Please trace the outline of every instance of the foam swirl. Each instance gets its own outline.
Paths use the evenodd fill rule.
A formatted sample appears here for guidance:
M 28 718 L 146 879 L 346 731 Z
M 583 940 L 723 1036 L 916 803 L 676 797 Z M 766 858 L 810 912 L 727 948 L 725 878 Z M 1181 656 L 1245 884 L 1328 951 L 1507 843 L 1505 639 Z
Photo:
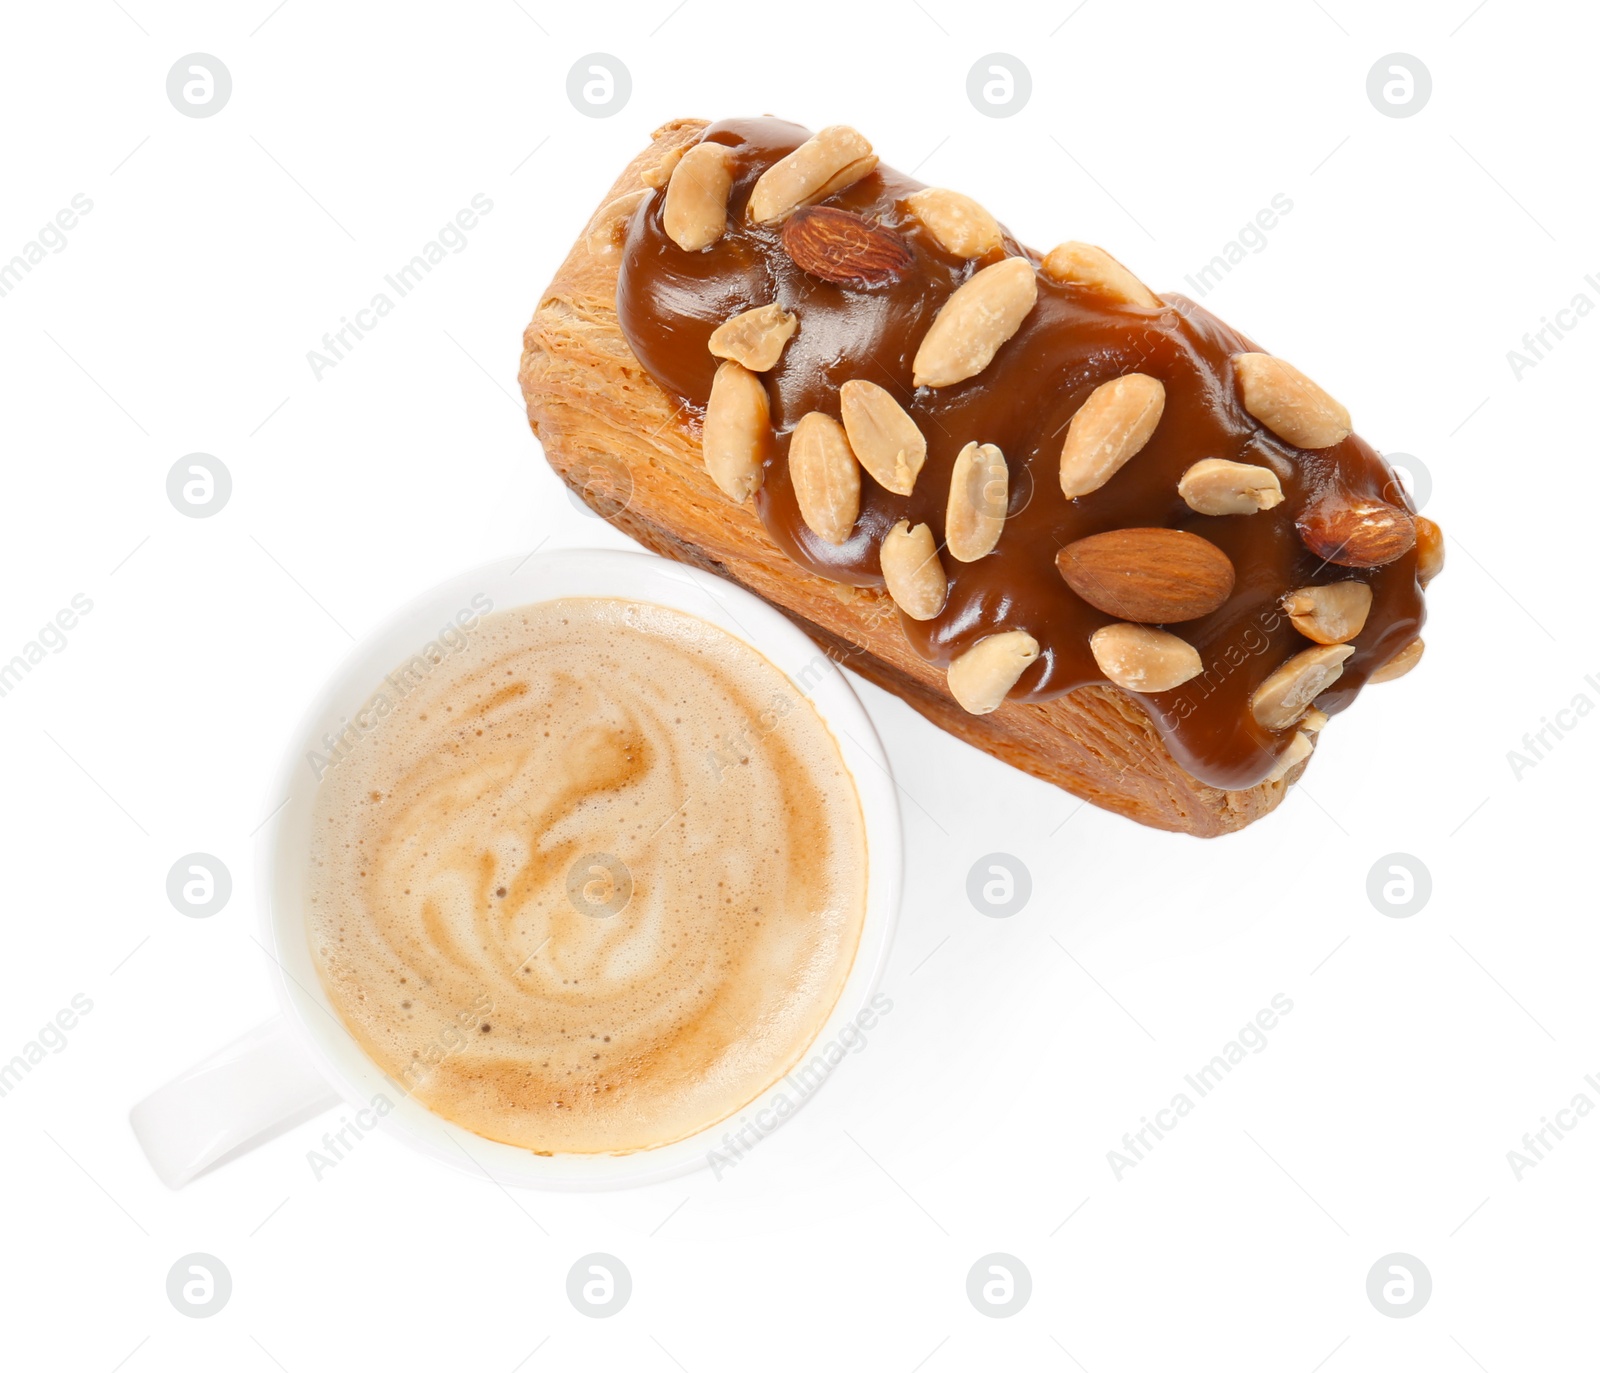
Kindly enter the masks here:
M 323 981 L 342 1019 L 376 1061 L 429 1108 L 482 1135 L 543 1152 L 623 1152 L 668 1143 L 734 1114 L 797 1062 L 838 999 L 859 943 L 867 883 L 864 831 L 855 789 L 828 728 L 782 674 L 752 649 L 703 621 L 661 607 L 604 599 L 570 599 L 484 616 L 463 649 L 402 697 L 324 780 L 316 803 L 309 932 Z

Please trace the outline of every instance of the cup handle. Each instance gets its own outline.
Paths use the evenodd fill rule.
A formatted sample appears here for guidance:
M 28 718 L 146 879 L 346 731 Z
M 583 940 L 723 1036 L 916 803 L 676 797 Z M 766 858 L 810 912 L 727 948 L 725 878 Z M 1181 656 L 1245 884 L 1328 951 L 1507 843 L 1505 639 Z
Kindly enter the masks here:
M 204 1173 L 268 1141 L 339 1103 L 343 1098 L 315 1066 L 282 1013 L 187 1070 L 133 1107 L 129 1121 L 144 1153 L 163 1182 L 174 1191 Z

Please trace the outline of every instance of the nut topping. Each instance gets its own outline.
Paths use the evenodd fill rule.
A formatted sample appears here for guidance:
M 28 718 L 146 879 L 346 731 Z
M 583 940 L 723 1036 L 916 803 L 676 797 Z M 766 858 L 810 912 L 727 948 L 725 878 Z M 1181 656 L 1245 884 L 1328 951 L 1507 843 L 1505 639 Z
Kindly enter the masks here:
M 1279 477 L 1269 468 L 1210 457 L 1194 464 L 1180 478 L 1177 490 L 1187 505 L 1198 513 L 1217 516 L 1254 513 L 1276 507 L 1284 498 Z
M 1415 521 L 1407 511 L 1378 500 L 1331 493 L 1303 511 L 1296 525 L 1305 546 L 1325 562 L 1344 567 L 1363 569 L 1386 565 L 1402 556 L 1414 546 L 1417 536 Z
M 641 189 L 621 196 L 609 202 L 594 215 L 584 233 L 584 242 L 589 254 L 599 256 L 612 256 L 620 249 L 633 215 L 639 206 L 651 197 L 651 190 Z
M 1422 639 L 1418 638 L 1410 642 L 1388 661 L 1372 672 L 1367 679 L 1367 685 L 1378 684 L 1395 680 L 1407 674 L 1416 666 L 1423 656 L 1425 646 Z
M 775 365 L 787 340 L 796 332 L 798 318 L 775 302 L 734 315 L 715 330 L 708 341 L 709 351 L 715 356 L 732 360 L 755 372 L 765 372 Z
M 726 230 L 728 196 L 731 188 L 734 163 L 733 151 L 722 144 L 702 142 L 687 150 L 672 170 L 666 193 L 662 221 L 665 232 L 681 249 L 698 252 L 717 242 Z
M 806 525 L 819 537 L 836 546 L 848 540 L 859 514 L 860 490 L 860 470 L 840 424 L 829 415 L 813 411 L 802 417 L 792 434 L 789 452 L 789 468 L 797 502 Z
M 845 382 L 839 392 L 842 421 L 852 449 L 862 466 L 886 490 L 902 496 L 911 494 L 926 457 L 926 440 L 913 419 L 885 388 L 861 379 Z
M 764 461 L 770 443 L 769 406 L 767 395 L 759 377 L 736 362 L 726 360 L 717 367 L 707 404 L 702 437 L 702 448 L 706 469 L 723 493 L 736 502 L 743 502 L 761 486 L 764 476 Z
M 1060 484 L 1069 500 L 1098 490 L 1146 445 L 1159 423 L 1165 403 L 1165 390 L 1160 380 L 1135 372 L 1109 381 L 1096 388 L 1071 419 L 1060 457 Z
M 1281 780 L 1291 771 L 1309 758 L 1314 751 L 1314 745 L 1310 736 L 1304 731 L 1296 733 L 1269 773 L 1262 781 L 1272 783 Z
M 1282 607 L 1297 630 L 1317 643 L 1327 645 L 1347 643 L 1361 634 L 1373 602 L 1371 586 L 1361 581 L 1348 580 L 1330 585 L 1306 587 L 1289 592 L 1281 600 Z
M 660 161 L 641 172 L 640 179 L 644 186 L 651 190 L 657 190 L 669 183 L 672 174 L 686 149 L 681 145 L 669 149 L 662 157 Z
M 1173 689 L 1201 673 L 1204 667 L 1197 649 L 1181 638 L 1168 632 L 1137 624 L 1119 623 L 1102 627 L 1091 636 L 1090 645 L 1097 666 L 1114 685 L 1139 693 L 1156 693 Z
M 1312 701 L 1342 675 L 1343 663 L 1354 651 L 1348 644 L 1307 649 L 1290 658 L 1263 681 L 1251 698 L 1251 710 L 1257 722 L 1267 730 L 1283 730 L 1296 723 Z
M 918 348 L 913 365 L 913 385 L 939 388 L 959 382 L 983 372 L 1002 345 L 1014 335 L 1038 299 L 1034 268 L 1027 258 L 1015 257 L 984 267 L 962 285 L 944 302 Z
M 1032 635 L 1022 630 L 1010 630 L 984 638 L 953 661 L 948 669 L 947 685 L 958 703 L 969 713 L 981 715 L 995 711 L 1028 666 L 1039 656 L 1039 645 Z
M 1327 713 L 1316 707 L 1309 707 L 1299 722 L 1300 731 L 1313 735 L 1323 730 L 1330 718 Z
M 1413 517 L 1416 532 L 1417 562 L 1417 576 L 1423 589 L 1443 570 L 1445 562 L 1445 549 L 1442 531 L 1438 524 L 1425 516 L 1417 515 Z
M 1009 498 L 1009 477 L 1007 465 L 1001 450 L 994 445 L 970 442 L 959 452 L 953 467 L 947 503 L 945 531 L 946 546 L 953 557 L 964 563 L 977 561 L 993 551 L 1002 532 Z
M 1055 562 L 1064 580 L 1079 597 L 1101 611 L 1122 620 L 1160 624 L 1198 619 L 1220 608 L 1232 593 L 1236 571 L 1226 554 L 1209 541 L 1191 533 L 1161 528 L 1135 528 L 1110 531 L 1075 541 L 1059 551 Z
M 925 523 L 910 527 L 908 520 L 900 520 L 885 536 L 880 549 L 880 568 L 890 595 L 898 607 L 910 618 L 920 621 L 930 620 L 937 616 L 945 604 L 948 588 L 946 575 L 939 560 L 931 530 Z
M 818 202 L 864 178 L 879 162 L 868 141 L 854 129 L 843 125 L 828 126 L 767 169 L 756 182 L 747 205 L 747 218 L 756 223 L 774 223 L 802 206 Z
M 1263 352 L 1235 354 L 1232 359 L 1245 410 L 1285 442 L 1307 449 L 1322 449 L 1338 443 L 1348 436 L 1352 427 L 1348 410 L 1291 364 Z
M 1041 271 L 1053 280 L 1080 285 L 1116 302 L 1152 309 L 1161 307 L 1161 302 L 1135 275 L 1103 249 L 1082 242 L 1070 241 L 1053 248 L 1042 261 Z
M 808 274 L 833 284 L 871 287 L 898 280 L 914 261 L 910 247 L 902 235 L 853 213 L 823 205 L 799 209 L 784 222 L 780 240 L 793 261 Z
M 999 224 L 985 208 L 969 197 L 954 191 L 930 187 L 917 192 L 904 201 L 906 209 L 926 228 L 945 251 L 963 258 L 980 257 L 1001 246 L 1002 234 Z

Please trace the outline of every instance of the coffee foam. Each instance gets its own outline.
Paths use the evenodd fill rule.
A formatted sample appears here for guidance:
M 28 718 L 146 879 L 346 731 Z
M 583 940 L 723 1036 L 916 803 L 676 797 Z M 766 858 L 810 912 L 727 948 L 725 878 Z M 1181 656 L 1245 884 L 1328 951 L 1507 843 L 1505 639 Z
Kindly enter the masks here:
M 324 776 L 315 806 L 307 932 L 324 985 L 344 1024 L 384 1070 L 433 1111 L 483 1136 L 540 1152 L 621 1153 L 670 1143 L 735 1114 L 795 1065 L 831 1013 L 853 964 L 864 918 L 867 864 L 861 806 L 833 735 L 785 676 L 753 649 L 700 619 L 655 605 L 576 597 L 484 616 L 464 651 L 450 656 Z

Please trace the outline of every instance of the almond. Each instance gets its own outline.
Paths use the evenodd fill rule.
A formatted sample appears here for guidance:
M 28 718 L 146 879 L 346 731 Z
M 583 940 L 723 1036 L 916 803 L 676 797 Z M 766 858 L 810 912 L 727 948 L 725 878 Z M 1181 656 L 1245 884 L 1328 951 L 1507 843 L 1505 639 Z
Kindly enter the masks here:
M 777 222 L 800 207 L 817 202 L 859 181 L 875 168 L 878 160 L 867 140 L 855 130 L 842 124 L 825 128 L 766 170 L 755 184 L 746 208 L 747 217 L 756 224 Z
M 1232 361 L 1245 410 L 1285 442 L 1307 449 L 1324 449 L 1340 442 L 1352 432 L 1349 412 L 1323 389 L 1286 361 L 1263 353 L 1234 354 Z
M 797 210 L 784 223 L 780 236 L 784 248 L 796 265 L 813 277 L 838 285 L 877 286 L 898 280 L 914 260 L 909 246 L 902 235 L 850 212 L 823 205 Z
M 1145 446 L 1157 427 L 1164 408 L 1165 390 L 1160 380 L 1136 372 L 1111 380 L 1096 388 L 1071 419 L 1060 457 L 1060 484 L 1065 495 L 1071 500 L 1099 489 Z
M 1121 623 L 1104 626 L 1091 636 L 1090 647 L 1097 664 L 1108 679 L 1117 686 L 1140 693 L 1153 693 L 1171 690 L 1201 673 L 1203 666 L 1199 655 L 1193 646 L 1174 634 L 1142 625 Z
M 1371 609 L 1373 595 L 1371 587 L 1360 581 L 1348 580 L 1328 585 L 1299 588 L 1283 596 L 1281 604 L 1296 629 L 1308 638 L 1323 645 L 1347 643 L 1361 633 Z
M 717 242 L 726 230 L 726 211 L 734 167 L 734 152 L 722 144 L 702 142 L 686 151 L 671 170 L 662 215 L 663 227 L 668 236 L 684 251 L 700 251 Z
M 987 714 L 997 709 L 1025 670 L 1039 655 L 1039 645 L 1032 635 L 1023 630 L 1010 630 L 984 638 L 953 661 L 947 673 L 947 685 L 961 707 L 973 714 Z
M 1298 723 L 1300 730 L 1308 734 L 1314 735 L 1322 730 L 1328 722 L 1330 717 L 1323 711 L 1315 707 L 1309 707 Z
M 788 463 L 794 490 L 803 520 L 816 535 L 833 545 L 843 544 L 849 538 L 859 514 L 860 470 L 840 423 L 822 412 L 811 412 L 802 417 L 791 436 Z
M 1419 638 L 1413 640 L 1385 663 L 1371 673 L 1367 679 L 1367 685 L 1378 684 L 1395 680 L 1409 673 L 1420 661 L 1423 655 L 1425 646 L 1423 640 Z
M 1200 618 L 1222 607 L 1233 591 L 1236 571 L 1225 553 L 1207 540 L 1191 533 L 1161 528 L 1130 528 L 1110 531 L 1080 539 L 1060 550 L 1056 556 L 1057 570 L 1075 593 L 1090 605 L 1121 620 L 1154 624 L 1174 623 Z
M 1407 511 L 1379 500 L 1334 492 L 1325 496 L 1302 512 L 1296 527 L 1306 547 L 1325 562 L 1344 567 L 1363 569 L 1386 565 L 1404 555 L 1416 544 L 1417 530 L 1413 517 Z
M 911 495 L 926 458 L 926 440 L 913 419 L 885 388 L 864 380 L 851 380 L 840 388 L 841 417 L 852 449 L 860 463 L 882 487 L 896 495 Z
M 1251 697 L 1251 710 L 1256 721 L 1267 730 L 1282 730 L 1296 724 L 1314 698 L 1334 683 L 1342 674 L 1344 661 L 1355 651 L 1348 644 L 1307 649 L 1290 658 L 1264 680 Z
M 709 350 L 714 356 L 734 360 L 753 372 L 765 372 L 776 364 L 785 344 L 798 328 L 798 318 L 775 302 L 734 315 L 715 330 L 708 341 Z
M 993 445 L 970 442 L 960 451 L 953 466 L 946 510 L 945 541 L 950 554 L 960 562 L 975 562 L 993 551 L 1003 529 L 1009 498 L 1009 477 L 1007 465 L 1000 449 Z
M 880 549 L 880 568 L 890 595 L 898 607 L 911 619 L 923 621 L 935 618 L 943 608 L 947 597 L 948 581 L 939 559 L 931 531 L 925 523 L 912 526 L 902 518 L 885 536 Z
M 1417 578 L 1424 589 L 1443 569 L 1445 562 L 1445 549 L 1442 531 L 1437 523 L 1426 517 L 1419 515 L 1413 517 L 1416 530 L 1417 564 Z
M 904 202 L 906 208 L 930 233 L 945 251 L 963 258 L 981 257 L 999 247 L 1003 238 L 1000 226 L 993 216 L 976 201 L 958 192 L 932 187 L 916 192 Z
M 715 373 L 706 409 L 702 437 L 702 451 L 707 470 L 722 492 L 737 502 L 743 502 L 761 486 L 764 476 L 764 462 L 771 440 L 768 397 L 759 377 L 735 362 L 724 361 Z
M 1042 261 L 1041 271 L 1052 280 L 1079 285 L 1117 303 L 1152 309 L 1159 308 L 1162 303 L 1135 275 L 1103 249 L 1082 242 L 1070 241 L 1053 248 Z
M 1198 513 L 1217 516 L 1254 513 L 1276 507 L 1284 498 L 1278 475 L 1268 468 L 1210 457 L 1194 464 L 1185 471 L 1178 484 L 1179 493 L 1189 507 Z
M 981 269 L 962 285 L 944 302 L 919 346 L 913 362 L 913 382 L 915 386 L 945 387 L 976 375 L 987 367 L 1002 344 L 1013 336 L 1038 299 L 1036 275 L 1030 260 L 1015 256 Z

